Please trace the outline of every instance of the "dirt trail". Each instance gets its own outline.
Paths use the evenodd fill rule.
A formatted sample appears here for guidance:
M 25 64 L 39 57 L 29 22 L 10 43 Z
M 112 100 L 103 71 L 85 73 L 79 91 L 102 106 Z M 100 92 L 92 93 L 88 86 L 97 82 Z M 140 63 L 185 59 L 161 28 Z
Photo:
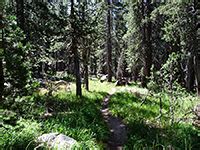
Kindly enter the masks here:
M 101 108 L 102 115 L 110 131 L 110 136 L 107 143 L 108 144 L 107 147 L 108 150 L 122 150 L 122 148 L 125 143 L 127 139 L 127 130 L 125 125 L 120 118 L 119 118 L 112 116 L 112 115 L 109 110 L 109 104 L 110 98 L 116 91 L 116 89 L 112 89 L 112 90 L 104 99 L 102 105 L 102 110 Z

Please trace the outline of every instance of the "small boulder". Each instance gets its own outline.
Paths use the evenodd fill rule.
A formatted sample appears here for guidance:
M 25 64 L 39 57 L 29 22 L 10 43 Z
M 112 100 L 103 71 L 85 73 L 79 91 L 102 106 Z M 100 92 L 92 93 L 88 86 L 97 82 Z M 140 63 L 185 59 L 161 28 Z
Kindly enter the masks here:
M 49 134 L 44 134 L 37 138 L 36 142 L 40 144 L 41 145 L 45 145 L 48 147 L 46 148 L 54 149 L 65 150 L 69 150 L 77 143 L 74 139 L 63 134 L 53 133 L 47 133 Z
M 70 149 L 75 143 L 76 145 L 76 140 L 74 140 L 74 139 L 64 135 L 65 134 L 60 134 L 54 139 L 52 145 L 53 143 L 53 147 L 55 147 L 60 150 L 61 149 Z
M 101 84 L 102 83 L 107 80 L 108 75 L 103 75 L 100 79 Z

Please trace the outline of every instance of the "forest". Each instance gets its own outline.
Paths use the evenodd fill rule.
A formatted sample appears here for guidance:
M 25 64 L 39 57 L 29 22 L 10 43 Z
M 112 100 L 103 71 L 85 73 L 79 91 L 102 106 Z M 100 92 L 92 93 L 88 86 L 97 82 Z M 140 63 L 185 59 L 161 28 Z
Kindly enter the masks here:
M 200 150 L 200 0 L 194 0 L 74 0 L 0 0 L 0 126 L 0 149 L 5 150 L 127 150 Z

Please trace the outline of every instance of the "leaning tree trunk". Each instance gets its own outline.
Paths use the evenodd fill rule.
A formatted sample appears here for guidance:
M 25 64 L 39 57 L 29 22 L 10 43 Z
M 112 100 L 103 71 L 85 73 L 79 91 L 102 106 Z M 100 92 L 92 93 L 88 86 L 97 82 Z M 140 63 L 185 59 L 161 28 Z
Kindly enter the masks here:
M 71 0 L 71 16 L 70 21 L 72 29 L 72 34 L 71 51 L 73 52 L 74 58 L 74 70 L 76 78 L 76 95 L 81 97 L 82 96 L 81 81 L 80 67 L 79 56 L 77 42 L 76 25 L 75 20 L 76 18 L 74 8 L 74 0 Z
M 105 1 L 107 2 L 107 8 L 108 6 L 107 11 L 107 23 L 106 21 L 107 25 L 107 35 L 106 40 L 108 41 L 106 41 L 107 57 L 107 68 L 108 78 L 108 82 L 112 82 L 112 46 L 111 31 L 111 9 L 110 11 L 111 1 L 109 0 Z

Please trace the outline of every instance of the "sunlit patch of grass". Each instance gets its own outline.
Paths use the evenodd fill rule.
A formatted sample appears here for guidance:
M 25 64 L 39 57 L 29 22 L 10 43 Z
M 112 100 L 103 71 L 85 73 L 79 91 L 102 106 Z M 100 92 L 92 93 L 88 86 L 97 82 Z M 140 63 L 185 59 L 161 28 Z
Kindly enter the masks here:
M 198 147 L 197 145 L 200 141 L 198 134 L 198 130 L 194 128 L 190 122 L 182 122 L 171 124 L 170 119 L 171 117 L 169 111 L 169 101 L 171 97 L 167 93 L 151 94 L 150 96 L 149 92 L 144 89 L 139 90 L 140 95 L 130 91 L 135 91 L 134 86 L 133 87 L 129 87 L 125 90 L 121 90 L 116 93 L 111 97 L 110 103 L 110 109 L 113 115 L 117 116 L 123 119 L 128 128 L 128 141 L 126 144 L 125 149 L 154 149 L 167 149 L 171 148 L 180 149 L 194 149 Z M 191 110 L 199 102 L 196 97 L 188 94 L 184 94 L 180 95 L 175 99 L 175 103 L 174 110 L 175 121 L 179 120 L 182 117 L 193 117 L 191 112 L 186 116 L 183 115 Z M 162 101 L 162 116 L 160 116 L 160 97 Z
M 102 98 L 107 94 L 103 92 L 90 92 L 84 91 L 84 96 L 80 98 L 77 98 L 74 94 L 59 92 L 56 96 L 57 101 L 65 103 L 66 109 L 62 108 L 62 112 L 57 113 L 55 117 L 49 119 L 43 122 L 44 128 L 42 129 L 46 132 L 57 132 L 65 134 L 75 139 L 82 144 L 78 145 L 84 145 L 85 142 L 85 146 L 90 145 L 94 143 L 93 145 L 97 145 L 97 147 L 102 147 L 101 142 L 107 139 L 108 130 L 100 114 L 101 102 Z
M 100 81 L 96 81 L 90 80 L 90 91 L 93 92 L 93 91 L 96 92 L 107 92 L 107 93 L 113 88 L 115 88 L 115 84 L 111 82 L 105 82 L 101 83 Z
M 29 144 L 29 142 L 36 138 L 38 136 L 44 133 L 56 132 L 64 134 L 73 138 L 79 142 L 78 148 L 84 148 L 103 149 L 104 145 L 103 143 L 105 142 L 108 136 L 108 129 L 102 117 L 100 112 L 102 99 L 107 95 L 107 90 L 114 85 L 113 84 L 101 83 L 97 81 L 93 82 L 91 81 L 90 91 L 88 92 L 83 87 L 83 97 L 76 97 L 75 92 L 75 84 L 73 83 L 70 84 L 71 91 L 67 91 L 61 90 L 54 92 L 52 96 L 44 93 L 43 94 L 36 92 L 31 96 L 20 99 L 18 101 L 12 108 L 16 111 L 21 110 L 19 116 L 23 118 L 25 122 L 31 119 L 34 122 L 39 125 L 38 131 L 32 130 L 27 130 L 26 126 L 20 126 L 21 130 L 14 127 L 3 130 L 9 134 L 5 134 L 3 142 L 8 144 L 1 146 L 4 148 L 10 148 L 14 147 L 18 145 L 19 149 L 23 149 L 28 146 L 33 147 L 35 146 L 34 141 Z M 53 116 L 48 118 L 41 117 L 44 112 L 45 114 L 45 104 L 47 100 L 51 103 L 51 107 L 53 111 Z M 16 136 L 14 142 L 10 143 L 10 137 L 14 137 L 14 136 L 19 134 L 22 130 L 27 132 L 25 134 L 29 135 L 30 140 L 23 141 L 24 138 L 18 139 L 22 137 Z M 32 135 L 32 131 L 36 133 Z
M 122 118 L 127 125 L 128 129 L 128 141 L 125 148 L 130 149 L 157 149 L 168 148 L 171 146 L 177 149 L 194 149 L 199 146 L 198 141 L 197 130 L 192 127 L 190 123 L 185 123 L 170 125 L 169 116 L 169 104 L 170 96 L 166 93 L 152 94 L 146 89 L 139 88 L 134 85 L 122 87 L 116 87 L 114 83 L 103 82 L 90 80 L 90 90 L 86 91 L 84 87 L 82 88 L 83 96 L 77 98 L 75 91 L 75 83 L 70 83 L 70 91 L 62 90 L 54 92 L 52 96 L 35 92 L 33 95 L 16 99 L 15 104 L 9 108 L 17 113 L 17 119 L 22 118 L 23 121 L 16 126 L 6 126 L 4 123 L 1 133 L 5 133 L 3 136 L 3 142 L 0 146 L 7 149 L 14 147 L 17 149 L 23 149 L 27 146 L 31 148 L 35 146 L 33 140 L 39 135 L 43 133 L 55 132 L 62 133 L 73 138 L 78 141 L 77 148 L 96 149 L 103 149 L 103 143 L 107 140 L 109 131 L 101 115 L 100 111 L 103 98 L 111 91 L 115 91 L 109 104 L 110 110 L 112 114 Z M 188 94 L 183 94 L 179 93 L 176 100 L 178 104 L 176 107 L 175 118 L 183 117 L 184 113 L 188 111 L 200 101 L 194 97 Z M 41 117 L 45 110 L 45 103 L 47 100 L 51 102 L 51 106 L 53 110 L 53 116 L 48 118 Z M 162 99 L 162 114 L 161 123 L 158 117 L 159 116 L 160 100 L 159 95 Z M 27 125 L 22 125 L 24 123 Z

